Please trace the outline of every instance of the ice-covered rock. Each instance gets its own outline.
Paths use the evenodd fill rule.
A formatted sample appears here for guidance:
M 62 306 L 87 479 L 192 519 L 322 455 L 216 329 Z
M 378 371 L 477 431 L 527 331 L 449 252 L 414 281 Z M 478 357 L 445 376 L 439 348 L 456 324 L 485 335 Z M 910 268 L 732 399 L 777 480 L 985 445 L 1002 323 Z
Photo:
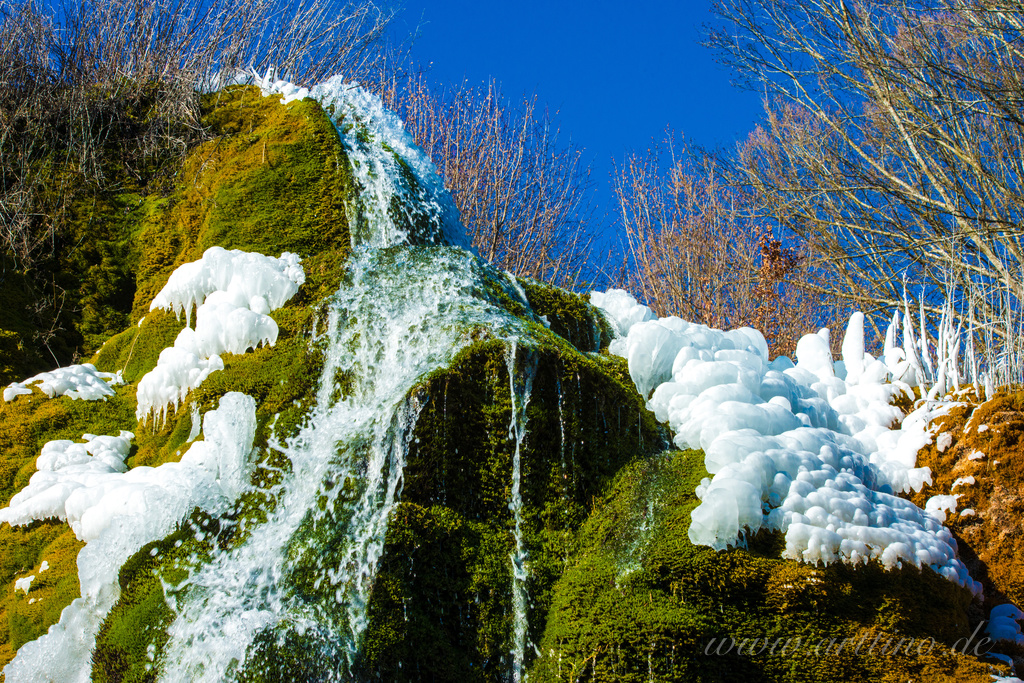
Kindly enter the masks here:
M 620 289 L 613 289 L 606 292 L 599 292 L 595 291 L 590 294 L 590 300 L 592 304 L 602 310 L 607 317 L 613 324 L 618 335 L 625 337 L 634 324 L 655 320 L 656 316 L 650 308 L 639 304 L 633 296 Z
M 976 592 L 981 589 L 958 558 L 955 538 L 942 524 L 946 510 L 955 510 L 955 496 L 936 498 L 926 511 L 893 493 L 920 489 L 932 480 L 930 469 L 916 467 L 917 450 L 932 440 L 927 424 L 943 410 L 928 402 L 908 417 L 892 404 L 895 397 L 909 393 L 908 385 L 892 379 L 887 364 L 864 351 L 864 316 L 853 314 L 842 344 L 843 361 L 833 362 L 828 329 L 802 337 L 796 346 L 796 365 L 784 358 L 769 362 L 766 340 L 757 331 L 745 328 L 725 332 L 671 318 L 645 320 L 650 311 L 623 292 L 593 293 L 590 300 L 615 322 L 620 335 L 609 350 L 627 359 L 631 377 L 657 418 L 670 426 L 677 447 L 702 449 L 711 478 L 696 489 L 702 503 L 691 513 L 690 541 L 720 549 L 742 542 L 743 536 L 765 527 L 785 533 L 786 557 L 812 563 L 841 561 L 854 564 L 876 560 L 888 568 L 904 564 L 927 566 Z M 889 360 L 896 356 L 894 341 L 890 341 Z
M 268 314 L 286 303 L 306 280 L 298 255 L 286 253 L 277 258 L 255 253 L 212 247 L 197 261 L 184 264 L 176 269 L 151 304 L 151 310 L 163 309 L 186 315 L 187 324 L 191 325 L 192 310 L 196 309 L 195 328 L 187 327 L 180 332 L 173 345 L 160 352 L 157 366 L 139 381 L 136 416 L 141 421 L 156 412 L 162 420 L 169 408 L 174 409 L 212 373 L 224 367 L 220 354 L 227 353 L 241 354 L 262 344 L 275 345 L 279 331 L 276 323 Z
M 118 572 L 125 561 L 147 543 L 166 537 L 196 507 L 212 514 L 221 514 L 248 485 L 251 472 L 249 460 L 256 429 L 255 400 L 233 391 L 222 397 L 218 408 L 204 415 L 204 440 L 193 443 L 180 460 L 155 467 L 139 467 L 124 471 L 123 460 L 130 446 L 131 434 L 123 431 L 118 437 L 86 435 L 87 443 L 49 442 L 37 462 L 40 468 L 27 487 L 0 514 L 0 519 L 17 525 L 55 515 L 67 520 L 78 538 L 87 543 L 77 556 L 81 596 L 64 609 L 59 620 L 44 636 L 25 644 L 4 671 L 7 680 L 88 682 L 91 671 L 91 654 L 101 622 L 119 597 Z M 49 485 L 36 479 L 43 474 L 59 476 L 45 478 Z

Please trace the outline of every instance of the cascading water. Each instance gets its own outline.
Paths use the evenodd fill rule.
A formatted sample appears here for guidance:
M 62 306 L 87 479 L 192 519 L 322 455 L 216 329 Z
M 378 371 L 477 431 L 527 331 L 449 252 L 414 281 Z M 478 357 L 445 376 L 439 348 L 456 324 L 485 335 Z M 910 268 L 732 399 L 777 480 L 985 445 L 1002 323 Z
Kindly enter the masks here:
M 315 407 L 297 436 L 278 446 L 293 466 L 282 483 L 275 511 L 240 547 L 220 554 L 177 587 L 169 588 L 177 617 L 169 630 L 170 640 L 161 659 L 164 681 L 218 680 L 244 663 L 248 648 L 262 631 L 317 633 L 325 645 L 324 660 L 342 663 L 335 679 L 346 680 L 368 620 L 366 609 L 391 510 L 399 499 L 406 449 L 418 412 L 417 399 L 409 393 L 426 374 L 447 364 L 481 327 L 497 337 L 514 338 L 521 321 L 487 302 L 482 294 L 484 278 L 503 278 L 460 249 L 399 247 L 388 250 L 359 250 L 352 260 L 350 280 L 331 301 L 326 355 Z M 525 407 L 529 394 L 529 383 L 517 393 L 516 450 L 525 435 Z M 311 580 L 314 588 L 333 587 L 334 603 L 326 606 L 302 597 Z M 517 511 L 517 559 L 524 558 Z M 513 498 L 521 503 L 516 481 Z
M 516 340 L 512 340 L 506 352 L 506 361 L 509 375 L 512 416 L 509 427 L 509 435 L 515 443 L 512 467 L 512 478 L 509 508 L 513 515 L 515 548 L 511 556 L 512 570 L 513 636 L 512 642 L 513 680 L 517 683 L 523 682 L 528 621 L 527 617 L 528 593 L 526 584 L 529 574 L 526 564 L 528 556 L 522 535 L 521 448 L 527 432 L 527 410 L 537 367 L 536 357 L 529 348 L 525 349 L 526 360 L 519 373 L 516 367 L 518 345 Z
M 313 88 L 310 94 L 328 111 L 348 154 L 352 169 L 361 187 L 359 206 L 349 208 L 349 223 L 353 246 L 360 244 L 381 247 L 403 243 L 446 244 L 472 249 L 452 199 L 428 156 L 405 129 L 400 117 L 386 108 L 379 98 L 359 86 L 337 76 Z

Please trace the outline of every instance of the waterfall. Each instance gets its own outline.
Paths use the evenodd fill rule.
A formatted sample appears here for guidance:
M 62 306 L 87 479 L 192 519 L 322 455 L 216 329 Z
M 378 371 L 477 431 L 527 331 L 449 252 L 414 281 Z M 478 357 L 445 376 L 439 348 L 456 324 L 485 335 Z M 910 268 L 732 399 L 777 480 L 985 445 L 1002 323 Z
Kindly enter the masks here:
M 526 565 L 528 554 L 524 546 L 522 531 L 521 448 L 527 432 L 527 409 L 537 368 L 537 358 L 530 349 L 526 348 L 526 361 L 520 378 L 516 371 L 517 351 L 517 341 L 512 339 L 506 353 L 506 361 L 509 375 L 510 389 L 511 418 L 508 435 L 515 441 L 512 469 L 512 480 L 509 507 L 514 519 L 514 531 L 515 549 L 511 555 L 513 620 L 512 656 L 513 660 L 512 676 L 515 683 L 519 683 L 524 680 L 524 666 L 528 621 L 527 617 L 528 595 L 526 584 L 529 575 Z
M 165 682 L 218 680 L 243 666 L 250 646 L 261 633 L 318 633 L 332 651 L 324 652 L 325 662 L 342 662 L 338 680 L 346 680 L 367 624 L 367 606 L 391 511 L 400 499 L 405 456 L 419 410 L 419 401 L 411 390 L 430 372 L 447 365 L 458 351 L 472 342 L 472 332 L 483 327 L 500 338 L 515 338 L 522 322 L 487 301 L 484 282 L 505 279 L 464 251 L 445 247 L 356 250 L 348 277 L 330 303 L 325 356 L 314 407 L 297 434 L 282 443 L 271 442 L 290 460 L 291 468 L 276 489 L 277 506 L 239 547 L 221 552 L 182 583 L 168 589 L 170 603 L 177 616 L 168 631 L 170 639 L 159 661 Z M 517 472 L 532 374 L 513 405 Z M 311 600 L 294 588 L 297 581 L 312 574 L 315 593 L 334 599 Z M 519 529 L 521 501 L 518 480 L 514 484 L 517 544 L 515 559 L 525 559 Z
M 377 96 L 340 76 L 336 76 L 314 87 L 310 93 L 329 113 L 348 156 L 353 173 L 360 186 L 359 205 L 350 207 L 348 213 L 352 244 L 382 247 L 404 243 L 427 244 L 447 244 L 472 249 L 454 203 L 429 157 L 415 142 L 398 115 L 388 110 Z

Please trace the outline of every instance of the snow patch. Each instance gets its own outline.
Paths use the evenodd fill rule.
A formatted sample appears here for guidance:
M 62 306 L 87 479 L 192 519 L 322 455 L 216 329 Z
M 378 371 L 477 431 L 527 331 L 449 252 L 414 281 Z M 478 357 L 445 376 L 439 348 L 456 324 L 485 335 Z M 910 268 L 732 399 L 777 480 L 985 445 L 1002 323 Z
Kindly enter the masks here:
M 939 453 L 944 453 L 952 443 L 953 438 L 953 434 L 949 432 L 943 432 L 937 436 L 935 441 L 936 447 Z
M 281 95 L 280 101 L 282 105 L 309 97 L 310 92 L 308 88 L 300 87 L 295 84 L 285 80 L 277 78 L 277 71 L 271 67 L 267 71 L 262 79 L 254 69 L 252 75 L 263 96 Z
M 933 516 L 941 522 L 945 522 L 948 512 L 956 513 L 957 507 L 957 500 L 960 494 L 953 495 L 936 495 L 929 498 L 926 502 L 925 507 L 925 511 Z
M 33 385 L 37 386 L 47 397 L 51 398 L 66 395 L 73 399 L 94 400 L 105 399 L 115 394 L 113 387 L 124 384 L 120 371 L 115 373 L 99 372 L 93 364 L 85 363 L 44 372 L 23 381 L 11 383 L 3 392 L 3 401 L 9 402 L 19 395 L 31 394 Z

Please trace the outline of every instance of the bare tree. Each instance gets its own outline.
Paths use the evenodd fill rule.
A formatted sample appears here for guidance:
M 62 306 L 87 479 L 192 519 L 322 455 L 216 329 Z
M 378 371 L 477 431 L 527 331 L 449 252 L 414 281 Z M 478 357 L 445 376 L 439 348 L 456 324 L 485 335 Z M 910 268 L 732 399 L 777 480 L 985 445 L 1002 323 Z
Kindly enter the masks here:
M 41 8 L 32 0 L 0 0 L 0 213 L 2 245 L 21 267 L 29 267 L 52 240 L 60 207 L 38 205 L 40 183 L 52 186 L 66 170 L 80 173 L 86 181 L 104 185 L 112 155 L 118 167 L 140 182 L 147 166 L 156 156 L 178 158 L 205 133 L 199 123 L 200 94 L 239 73 L 273 67 L 299 82 L 312 83 L 338 72 L 358 77 L 374 71 L 379 52 L 374 49 L 392 15 L 366 0 L 354 4 L 323 0 L 67 0 L 58 10 Z
M 367 0 L 63 0 L 62 4 L 21 0 L 0 0 L 0 284 L 10 299 L 26 302 L 20 311 L 10 311 L 2 329 L 16 317 L 37 336 L 17 342 L 21 348 L 46 347 L 50 357 L 37 359 L 37 365 L 70 362 L 71 349 L 56 350 L 51 344 L 73 325 L 76 281 L 61 270 L 86 235 L 73 235 L 67 216 L 89 198 L 124 191 L 150 192 L 150 182 L 173 177 L 188 149 L 211 134 L 201 124 L 201 95 L 223 83 L 237 81 L 238 74 L 271 68 L 298 82 L 310 84 L 336 72 L 357 78 L 376 71 L 381 52 L 377 49 L 393 13 Z
M 710 30 L 710 42 L 748 84 L 766 92 L 767 122 L 741 151 L 738 178 L 761 201 L 764 215 L 809 241 L 837 275 L 826 288 L 868 312 L 901 305 L 908 286 L 915 295 L 923 288 L 927 309 L 937 312 L 951 300 L 965 326 L 984 327 L 1006 338 L 1013 326 L 1004 325 L 1007 311 L 1019 311 L 1023 289 L 1021 225 L 1024 220 L 1024 2 L 998 0 L 718 0 L 715 8 L 727 25 Z
M 560 142 L 558 130 L 547 112 L 538 112 L 536 96 L 511 103 L 493 80 L 480 89 L 463 84 L 452 90 L 432 91 L 421 74 L 404 81 L 394 78 L 384 81 L 382 89 L 387 105 L 402 114 L 411 133 L 437 166 L 481 257 L 519 276 L 530 277 L 572 288 L 587 272 L 594 235 L 590 227 L 590 176 L 577 147 Z
M 716 157 L 687 150 L 678 156 L 670 141 L 667 146 L 629 157 L 616 174 L 615 189 L 628 246 L 627 287 L 662 316 L 673 315 L 721 329 L 752 325 L 764 333 L 774 355 L 791 353 L 801 336 L 831 322 L 833 307 L 810 287 L 814 276 L 803 253 L 777 239 L 766 222 L 751 217 L 748 199 L 729 186 Z

